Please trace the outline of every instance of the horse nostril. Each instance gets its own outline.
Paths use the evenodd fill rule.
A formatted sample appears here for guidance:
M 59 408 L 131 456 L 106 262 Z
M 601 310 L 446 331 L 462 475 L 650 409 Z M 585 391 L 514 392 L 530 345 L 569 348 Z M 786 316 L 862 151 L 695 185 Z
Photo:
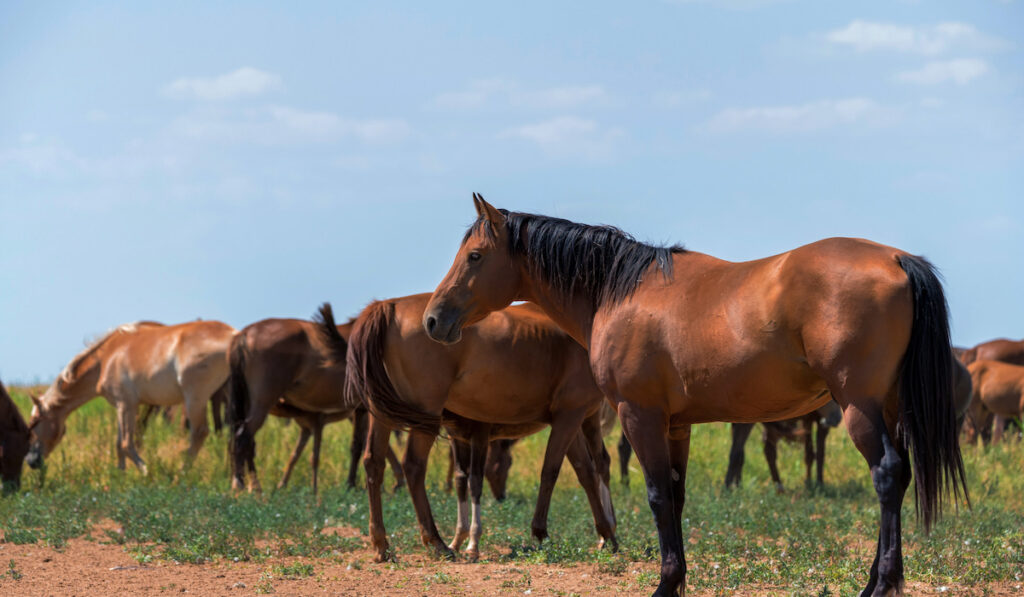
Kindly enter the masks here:
M 436 327 L 437 321 L 435 317 L 431 315 L 426 318 L 426 326 L 428 333 L 432 333 Z

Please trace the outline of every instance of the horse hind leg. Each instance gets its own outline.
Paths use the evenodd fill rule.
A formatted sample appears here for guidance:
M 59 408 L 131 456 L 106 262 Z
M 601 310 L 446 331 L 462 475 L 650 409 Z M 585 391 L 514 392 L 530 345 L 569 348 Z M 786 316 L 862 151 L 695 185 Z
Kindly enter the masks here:
M 632 447 L 624 431 L 622 431 L 617 447 L 619 460 L 620 476 L 621 483 L 625 486 L 629 487 L 629 464 L 632 454 Z
M 531 525 L 531 533 L 540 543 L 548 537 L 547 525 L 551 496 L 570 443 L 579 431 L 584 415 L 582 411 L 567 411 L 558 414 L 551 424 L 551 429 L 546 447 L 540 475 L 540 481 L 534 515 Z
M 774 485 L 777 493 L 784 493 L 784 487 L 777 466 L 777 448 L 780 437 L 779 428 L 775 425 L 771 423 L 764 423 L 763 451 L 767 462 Z
M 888 428 L 882 415 L 879 402 L 845 409 L 844 418 L 852 440 L 868 463 L 881 510 L 878 543 L 867 586 L 861 593 L 861 597 L 894 595 L 902 594 L 904 579 L 901 538 L 901 508 L 904 496 L 911 479 L 910 459 L 906 448 L 894 443 L 892 431 Z
M 364 408 L 358 408 L 352 414 L 352 422 L 353 426 L 350 447 L 350 461 L 347 482 L 348 489 L 354 489 L 357 484 L 359 459 L 364 451 L 366 446 L 369 422 L 369 416 L 368 411 Z
M 425 479 L 429 454 L 435 439 L 435 435 L 418 431 L 410 431 L 407 443 L 403 469 L 420 528 L 421 538 L 424 545 L 432 547 L 438 555 L 450 560 L 454 559 L 454 554 L 443 541 L 438 532 L 425 487 Z
M 615 526 L 614 515 L 609 496 L 605 497 L 603 481 L 598 474 L 595 461 L 586 444 L 582 432 L 578 432 L 568 447 L 567 456 L 576 473 L 578 479 L 586 494 L 590 504 L 595 523 L 595 527 L 601 539 L 599 547 L 608 546 L 612 552 L 618 552 L 618 543 L 615 533 Z
M 186 392 L 184 402 L 185 415 L 189 423 L 189 446 L 185 452 L 184 467 L 189 468 L 194 461 L 205 440 L 209 434 L 208 418 L 207 411 L 208 397 L 203 396 L 196 392 Z
M 738 487 L 742 479 L 742 474 L 745 458 L 745 446 L 750 434 L 754 427 L 754 423 L 731 423 L 731 431 L 732 441 L 730 451 L 729 462 L 724 485 L 728 489 L 734 487 Z
M 660 581 L 654 596 L 679 595 L 685 585 L 686 569 L 681 524 L 681 515 L 685 478 L 685 468 L 678 468 L 684 459 L 683 439 L 674 440 L 671 451 L 667 435 L 668 423 L 666 414 L 658 408 L 638 408 L 625 401 L 619 403 L 620 419 L 644 472 L 649 504 L 655 519 L 661 555 L 661 570 Z M 688 437 L 685 441 L 688 449 Z

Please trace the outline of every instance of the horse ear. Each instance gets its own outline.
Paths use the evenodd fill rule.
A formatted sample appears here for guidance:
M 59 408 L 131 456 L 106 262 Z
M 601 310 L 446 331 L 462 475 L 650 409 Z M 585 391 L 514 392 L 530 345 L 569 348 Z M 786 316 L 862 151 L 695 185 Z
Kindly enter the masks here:
M 496 231 L 500 229 L 505 223 L 506 216 L 496 208 L 490 204 L 478 193 L 474 193 L 474 203 L 479 217 L 489 222 Z
M 33 404 L 42 411 L 42 404 L 39 396 L 34 392 L 29 392 L 29 396 Z

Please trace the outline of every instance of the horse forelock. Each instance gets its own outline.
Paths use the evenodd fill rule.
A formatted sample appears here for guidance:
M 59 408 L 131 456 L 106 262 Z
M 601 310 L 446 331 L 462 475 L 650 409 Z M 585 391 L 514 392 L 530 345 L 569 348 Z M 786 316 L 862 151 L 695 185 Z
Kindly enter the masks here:
M 618 303 L 631 296 L 642 281 L 647 270 L 653 262 L 668 281 L 672 278 L 673 270 L 672 254 L 686 251 L 681 245 L 655 246 L 638 241 L 627 233 L 613 226 L 580 224 L 563 219 L 539 215 L 504 211 L 508 236 L 508 249 L 510 254 L 524 256 L 532 273 L 548 284 L 560 295 L 565 298 L 581 295 L 589 297 L 595 308 L 607 303 Z M 491 233 L 491 227 L 478 220 L 467 233 L 467 238 L 481 226 L 486 233 Z

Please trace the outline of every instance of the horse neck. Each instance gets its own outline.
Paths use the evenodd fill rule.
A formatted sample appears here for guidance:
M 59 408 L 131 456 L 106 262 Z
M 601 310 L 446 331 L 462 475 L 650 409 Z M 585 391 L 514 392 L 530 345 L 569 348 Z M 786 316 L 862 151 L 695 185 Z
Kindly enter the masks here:
M 592 298 L 579 296 L 565 297 L 549 284 L 528 275 L 528 268 L 523 267 L 522 279 L 526 281 L 522 290 L 522 295 L 516 299 L 532 302 L 539 306 L 553 321 L 583 347 L 589 350 L 595 312 Z
M 55 380 L 41 400 L 46 412 L 50 413 L 64 420 L 70 413 L 90 400 L 98 394 L 96 386 L 100 375 L 101 363 L 100 359 L 96 358 L 85 367 L 85 363 L 79 365 L 78 370 L 85 369 L 83 373 L 76 375 L 73 381 L 61 383 L 60 379 Z

